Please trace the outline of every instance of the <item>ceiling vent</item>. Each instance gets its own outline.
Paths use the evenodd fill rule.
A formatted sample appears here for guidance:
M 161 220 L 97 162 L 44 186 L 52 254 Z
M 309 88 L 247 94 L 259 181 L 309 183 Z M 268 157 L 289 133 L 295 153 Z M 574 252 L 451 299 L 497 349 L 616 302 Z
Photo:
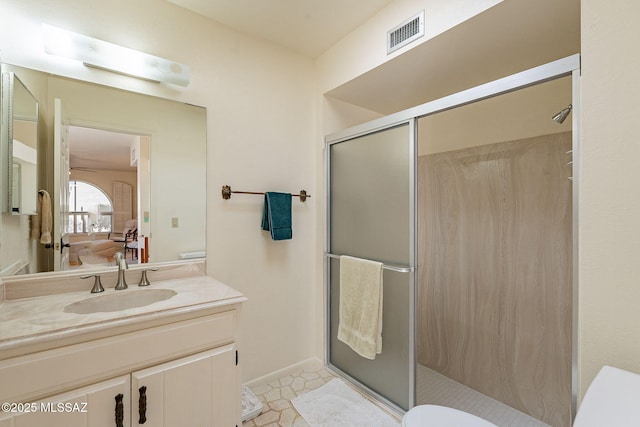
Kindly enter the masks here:
M 403 47 L 424 35 L 425 30 L 424 23 L 425 12 L 423 11 L 387 32 L 387 55 L 394 51 Z

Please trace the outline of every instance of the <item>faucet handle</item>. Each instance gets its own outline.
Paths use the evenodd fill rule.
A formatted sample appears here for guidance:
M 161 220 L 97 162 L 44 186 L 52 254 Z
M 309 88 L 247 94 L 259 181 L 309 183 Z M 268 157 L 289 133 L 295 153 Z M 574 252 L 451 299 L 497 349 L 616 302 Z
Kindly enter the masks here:
M 126 258 L 122 252 L 117 252 L 115 253 L 115 257 L 116 267 L 117 265 L 119 269 L 128 269 L 128 264 L 126 260 Z
M 144 287 L 150 285 L 150 282 L 147 277 L 147 271 L 156 271 L 159 269 L 156 267 L 150 267 L 152 268 L 147 268 L 142 270 L 142 274 L 140 282 L 139 281 L 138 286 Z
M 116 265 L 118 268 L 118 275 L 116 284 L 114 288 L 116 290 L 123 290 L 128 288 L 125 277 L 125 273 L 124 270 L 128 269 L 128 264 L 123 256 L 122 252 L 116 252 L 115 255 Z
M 100 275 L 96 274 L 89 274 L 87 275 L 83 275 L 79 277 L 82 279 L 86 279 L 92 277 L 96 278 L 95 279 L 94 281 L 93 288 L 91 289 L 91 293 L 97 293 L 104 292 L 104 289 L 101 283 Z

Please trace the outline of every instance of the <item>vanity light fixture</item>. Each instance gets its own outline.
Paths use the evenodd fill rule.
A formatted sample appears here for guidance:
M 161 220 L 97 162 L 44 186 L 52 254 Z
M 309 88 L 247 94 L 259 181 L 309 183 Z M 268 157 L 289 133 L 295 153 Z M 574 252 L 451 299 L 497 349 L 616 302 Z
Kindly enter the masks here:
M 43 24 L 43 32 L 44 46 L 47 53 L 81 61 L 87 66 L 110 71 L 155 82 L 164 82 L 186 87 L 190 81 L 190 67 L 161 57 L 155 56 L 132 49 L 45 24 Z

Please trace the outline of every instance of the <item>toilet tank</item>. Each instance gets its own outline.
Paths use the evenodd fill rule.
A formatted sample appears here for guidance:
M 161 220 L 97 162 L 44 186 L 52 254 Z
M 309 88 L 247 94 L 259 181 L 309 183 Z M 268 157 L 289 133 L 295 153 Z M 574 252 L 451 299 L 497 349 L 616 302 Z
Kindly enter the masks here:
M 609 366 L 604 366 L 590 385 L 579 407 L 573 427 L 604 427 L 608 426 L 623 427 L 640 427 L 640 375 Z

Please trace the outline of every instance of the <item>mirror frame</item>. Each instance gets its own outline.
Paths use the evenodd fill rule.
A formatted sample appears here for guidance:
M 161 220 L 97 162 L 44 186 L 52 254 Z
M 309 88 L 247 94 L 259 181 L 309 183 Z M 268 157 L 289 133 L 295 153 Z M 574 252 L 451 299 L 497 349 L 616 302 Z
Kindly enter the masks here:
M 38 163 L 37 158 L 39 132 L 39 102 L 33 94 L 14 72 L 2 72 L 2 101 L 1 105 L 2 117 L 0 124 L 0 173 L 2 177 L 0 181 L 2 192 L 1 196 L 2 200 L 0 212 L 16 215 L 34 215 L 36 210 L 25 212 L 23 204 L 22 190 L 23 184 L 21 177 L 22 165 L 14 161 L 14 132 L 16 116 L 15 106 L 16 84 L 20 85 L 27 95 L 33 100 L 34 106 L 36 154 L 36 161 L 35 166 L 36 176 L 32 181 L 35 185 L 31 192 L 33 196 L 32 204 L 35 210 L 38 188 L 37 179 Z M 16 177 L 16 168 L 18 172 Z
M 14 74 L 10 72 L 6 73 L 2 71 L 2 78 L 0 86 L 1 99 L 0 110 L 1 114 L 0 125 L 0 187 L 1 191 L 0 198 L 0 213 L 6 213 L 10 211 L 11 201 L 12 175 L 12 155 L 13 119 L 12 121 L 13 111 L 13 80 Z

